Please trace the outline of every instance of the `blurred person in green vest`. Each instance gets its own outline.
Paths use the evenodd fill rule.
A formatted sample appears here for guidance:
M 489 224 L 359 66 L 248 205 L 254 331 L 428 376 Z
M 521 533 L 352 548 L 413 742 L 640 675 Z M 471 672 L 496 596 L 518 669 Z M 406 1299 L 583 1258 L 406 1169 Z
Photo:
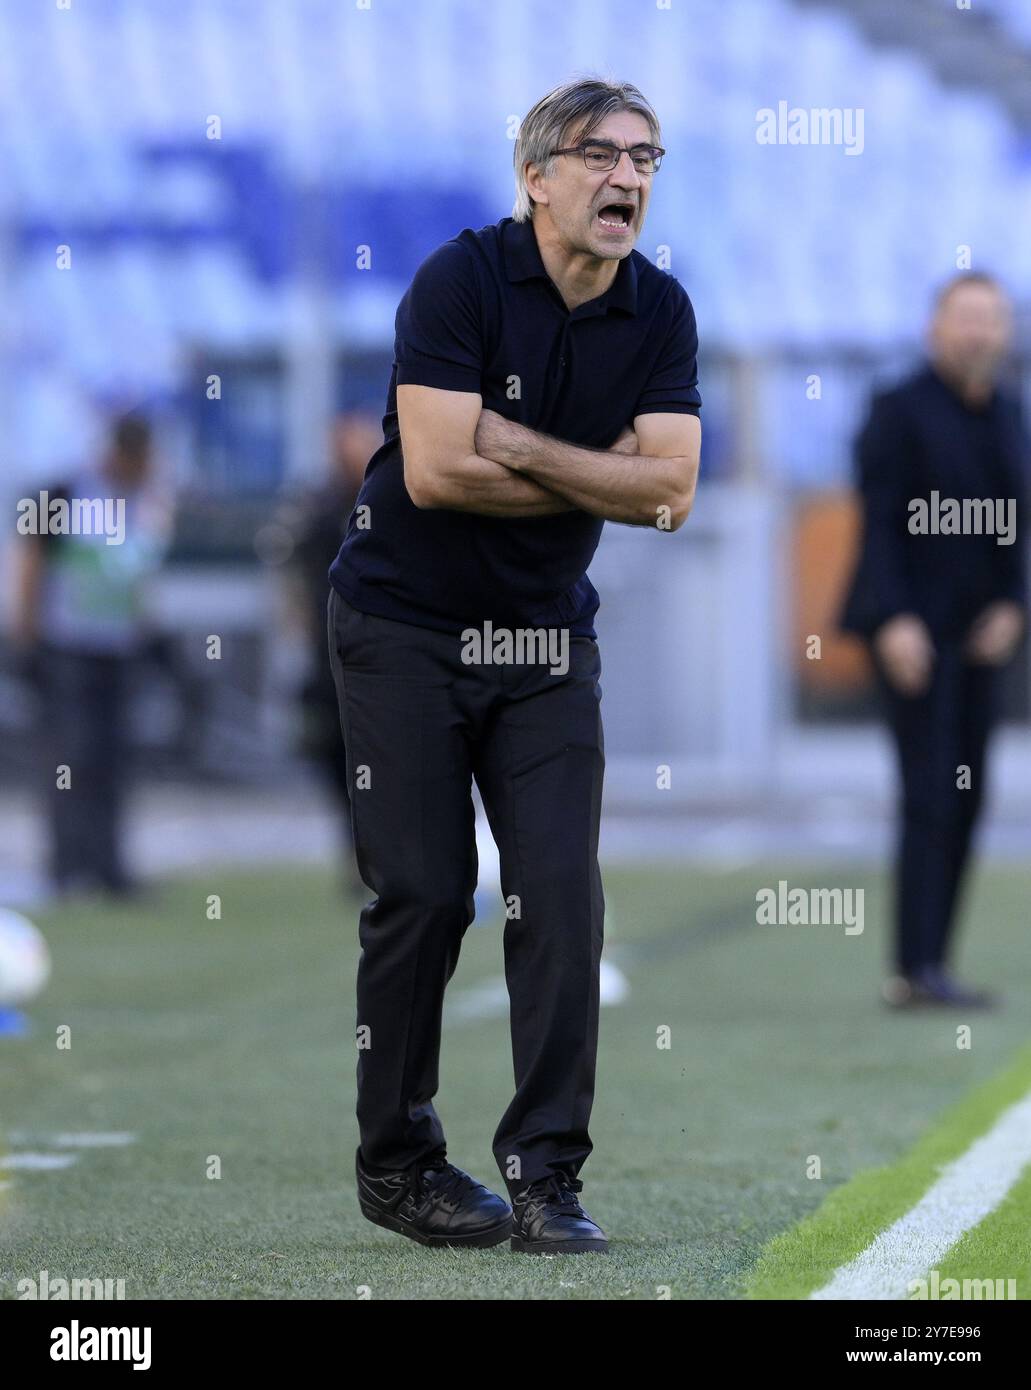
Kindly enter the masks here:
M 102 455 L 26 503 L 18 536 L 14 637 L 30 663 L 40 693 L 43 728 L 40 787 L 45 793 L 50 834 L 49 875 L 56 893 L 98 888 L 118 897 L 132 894 L 138 888 L 126 866 L 123 848 L 124 811 L 129 767 L 129 728 L 132 681 L 149 636 L 144 604 L 147 583 L 164 560 L 172 531 L 171 498 L 157 486 L 153 475 L 151 426 L 143 416 L 132 412 L 115 419 Z

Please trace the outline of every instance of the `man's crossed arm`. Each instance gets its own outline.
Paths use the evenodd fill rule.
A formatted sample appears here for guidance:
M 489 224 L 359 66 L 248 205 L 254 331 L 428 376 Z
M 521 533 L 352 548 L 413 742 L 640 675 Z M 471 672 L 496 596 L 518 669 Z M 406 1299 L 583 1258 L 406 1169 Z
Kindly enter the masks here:
M 674 530 L 684 523 L 693 502 L 698 466 L 701 427 L 696 416 L 658 413 L 639 416 L 608 450 L 587 449 L 532 431 L 482 407 L 481 395 L 405 384 L 396 389 L 406 488 L 419 508 L 445 508 L 501 516 L 546 516 L 579 508 L 603 519 Z

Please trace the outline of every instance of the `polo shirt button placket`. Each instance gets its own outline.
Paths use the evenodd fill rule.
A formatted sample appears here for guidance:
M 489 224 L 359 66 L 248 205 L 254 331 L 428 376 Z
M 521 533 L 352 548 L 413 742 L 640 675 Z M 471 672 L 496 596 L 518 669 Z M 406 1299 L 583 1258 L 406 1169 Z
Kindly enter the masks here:
M 558 369 L 557 376 L 560 378 L 565 371 L 567 359 L 566 354 L 566 336 L 567 330 L 564 328 L 563 330 L 558 359 Z

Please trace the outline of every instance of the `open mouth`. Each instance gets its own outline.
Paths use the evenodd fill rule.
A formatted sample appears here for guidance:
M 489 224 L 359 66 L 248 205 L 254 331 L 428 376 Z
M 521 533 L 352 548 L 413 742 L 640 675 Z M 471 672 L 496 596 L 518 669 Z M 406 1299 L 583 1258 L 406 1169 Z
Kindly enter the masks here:
M 633 221 L 634 209 L 633 204 L 615 202 L 603 206 L 596 215 L 598 220 L 605 228 L 617 231 L 628 231 Z

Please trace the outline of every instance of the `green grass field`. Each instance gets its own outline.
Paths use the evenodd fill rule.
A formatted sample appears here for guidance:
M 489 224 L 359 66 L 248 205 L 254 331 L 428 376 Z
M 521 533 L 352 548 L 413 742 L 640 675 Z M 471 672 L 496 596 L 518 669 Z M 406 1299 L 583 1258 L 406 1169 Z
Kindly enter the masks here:
M 606 874 L 610 957 L 630 981 L 626 1002 L 603 1009 L 592 1157 L 583 1170 L 585 1208 L 610 1234 L 612 1256 L 535 1259 L 508 1251 L 431 1252 L 364 1222 L 353 1197 L 356 907 L 336 899 L 329 874 L 298 870 L 218 871 L 166 882 L 145 909 L 86 904 L 37 916 L 54 954 L 54 979 L 33 1010 L 34 1035 L 0 1042 L 0 1155 L 54 1150 L 58 1135 L 125 1130 L 137 1138 L 125 1146 L 82 1148 L 73 1166 L 49 1171 L 0 1166 L 0 1297 L 13 1298 L 21 1277 L 124 1278 L 127 1298 L 358 1298 L 593 1299 L 799 1297 L 812 1287 L 828 1249 L 792 1230 L 859 1173 L 900 1163 L 942 1115 L 1009 1067 L 1026 1041 L 1031 962 L 1027 932 L 1031 872 L 985 869 L 969 897 L 959 959 L 965 976 L 1006 989 L 1005 1009 L 960 1020 L 947 1012 L 895 1015 L 880 1004 L 887 883 L 880 875 L 797 866 L 720 873 L 659 868 Z M 453 1161 L 498 1187 L 489 1141 L 513 1088 L 506 1017 L 447 1021 L 438 1102 Z M 853 937 L 834 927 L 756 926 L 755 892 L 782 879 L 803 885 L 866 888 L 866 930 Z M 1027 1178 L 954 1256 L 990 1264 L 1000 1249 L 1018 1261 L 1030 1204 Z M 501 974 L 501 921 L 471 927 L 449 1000 Z M 889 1197 L 885 1211 L 911 1200 L 932 1169 Z M 972 1047 L 956 1048 L 956 1024 L 973 1023 Z M 207 920 L 206 897 L 221 894 L 222 920 Z M 820 1156 L 822 1177 L 805 1176 L 810 1155 Z M 61 1026 L 71 1029 L 69 1050 L 54 1042 Z M 221 1160 L 221 1178 L 207 1177 L 210 1155 Z M 662 1027 L 672 1030 L 669 1049 L 655 1045 Z

